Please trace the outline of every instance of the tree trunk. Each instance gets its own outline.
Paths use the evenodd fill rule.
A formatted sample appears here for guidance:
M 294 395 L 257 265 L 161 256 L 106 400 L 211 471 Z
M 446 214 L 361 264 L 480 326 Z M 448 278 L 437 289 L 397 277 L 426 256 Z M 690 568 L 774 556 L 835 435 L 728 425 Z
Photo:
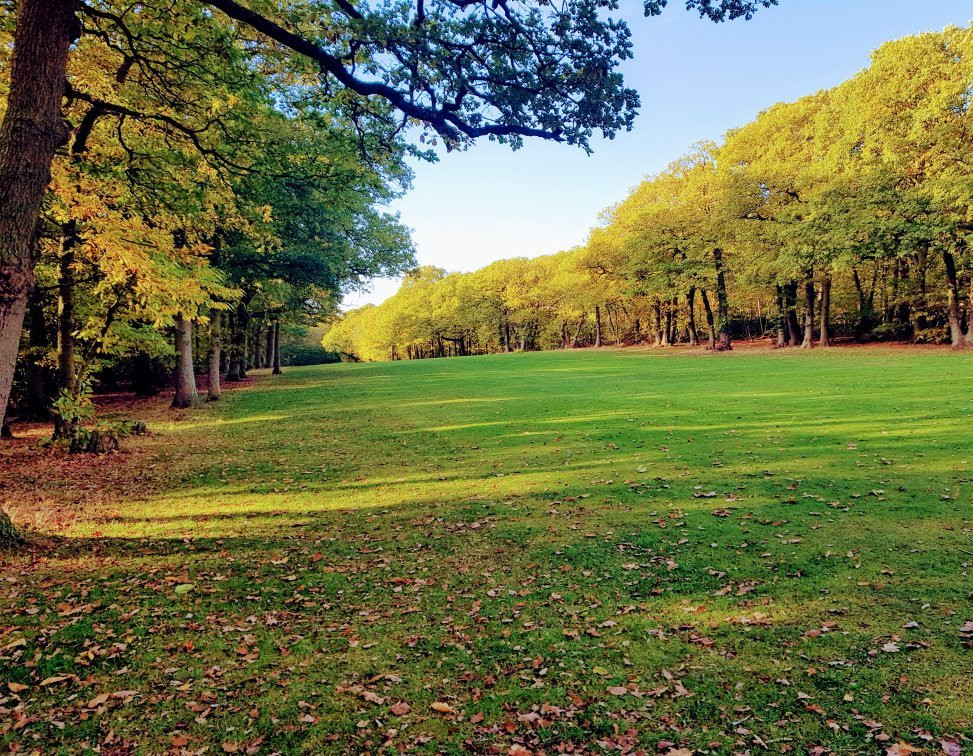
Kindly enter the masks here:
M 23 543 L 23 539 L 13 524 L 9 516 L 0 506 L 0 551 L 19 545 Z
M 954 256 L 948 251 L 944 251 L 943 256 L 947 282 L 947 309 L 951 346 L 956 349 L 964 346 L 965 339 L 962 330 L 962 324 L 960 310 L 959 293 Z
M 595 305 L 595 341 L 594 346 L 599 348 L 602 344 L 602 333 L 601 312 L 600 305 Z
M 785 299 L 789 342 L 790 346 L 795 347 L 799 345 L 800 341 L 800 327 L 797 317 L 797 308 L 796 304 L 797 296 L 797 281 L 792 281 L 784 286 Z
M 43 196 L 50 179 L 50 169 L 55 150 L 67 141 L 68 132 L 62 120 L 61 103 L 65 88 L 67 59 L 70 45 L 80 30 L 75 14 L 74 0 L 21 0 L 18 5 L 6 111 L 0 126 L 0 423 L 6 415 L 28 295 L 33 286 L 35 261 L 33 237 Z
M 809 276 L 805 284 L 805 295 L 806 299 L 804 317 L 804 335 L 802 344 L 802 348 L 813 348 L 813 334 L 815 299 L 815 290 L 813 278 L 809 272 Z
M 46 356 L 49 346 L 49 338 L 44 315 L 44 303 L 39 291 L 35 288 L 29 298 L 28 306 L 29 316 L 29 341 L 30 357 L 28 369 L 27 403 L 20 415 L 26 419 L 43 420 L 49 418 L 49 382 Z
M 713 249 L 714 265 L 717 277 L 718 318 L 719 322 L 717 342 L 715 348 L 719 351 L 724 351 L 732 349 L 729 327 L 728 298 L 725 277 L 722 249 L 718 247 Z
M 824 347 L 830 347 L 830 305 L 832 281 L 830 274 L 826 274 L 823 279 L 821 289 L 820 318 L 820 327 L 819 346 Z
M 276 326 L 276 321 L 268 326 L 265 349 L 265 363 L 267 367 L 271 367 L 273 365 L 274 343 L 274 333 Z
M 712 350 L 716 350 L 716 331 L 713 311 L 706 290 L 702 289 L 700 292 L 708 327 L 708 349 Z
M 783 287 L 778 284 L 776 287 L 776 298 L 779 322 L 776 348 L 783 348 L 787 346 L 788 338 L 788 322 L 786 316 Z
M 505 319 L 504 324 L 504 353 L 511 353 L 511 332 L 509 320 Z
M 970 298 L 969 300 L 967 314 L 967 330 L 964 339 L 964 346 L 969 347 L 973 347 L 973 276 L 970 277 L 969 292 Z
M 576 330 L 571 340 L 571 346 L 572 348 L 576 347 L 580 337 L 582 329 L 584 325 L 586 318 L 587 313 L 583 313 L 580 319 Z
M 174 376 L 175 392 L 172 404 L 172 408 L 185 408 L 194 406 L 198 401 L 198 397 L 195 380 L 192 351 L 192 321 L 181 315 L 174 317 L 175 329 L 175 345 L 176 359 Z
M 917 251 L 915 257 L 916 295 L 915 306 L 912 310 L 912 326 L 914 335 L 928 328 L 927 313 L 928 306 L 927 293 L 928 249 L 921 246 Z
M 669 342 L 672 346 L 679 342 L 679 324 L 678 326 L 679 317 L 678 296 L 672 298 L 671 307 L 671 318 L 670 325 L 671 329 L 670 333 Z
M 76 224 L 70 221 L 66 226 L 66 233 L 62 243 L 62 252 L 59 263 L 57 314 L 57 366 L 58 388 L 73 398 L 76 392 L 75 343 L 75 316 L 73 266 L 75 258 L 73 251 Z M 54 438 L 71 438 L 77 429 L 77 423 L 66 424 L 62 418 L 55 417 Z
M 660 316 L 659 328 L 661 332 L 661 338 L 660 342 L 662 347 L 667 347 L 671 345 L 672 315 L 671 306 L 668 301 L 666 303 L 664 321 L 661 316 L 661 303 L 658 305 Z
M 700 343 L 695 320 L 695 303 L 696 287 L 690 287 L 687 296 L 688 320 L 688 330 L 689 342 L 691 346 L 699 346 Z
M 210 333 L 208 359 L 208 373 L 207 396 L 208 401 L 215 401 L 220 399 L 221 395 L 221 374 L 220 376 L 222 345 L 221 323 L 222 315 L 219 310 L 213 310 L 210 319 Z
M 279 321 L 275 321 L 273 328 L 272 360 L 273 370 L 273 374 L 278 375 L 282 374 L 280 355 L 280 325 Z

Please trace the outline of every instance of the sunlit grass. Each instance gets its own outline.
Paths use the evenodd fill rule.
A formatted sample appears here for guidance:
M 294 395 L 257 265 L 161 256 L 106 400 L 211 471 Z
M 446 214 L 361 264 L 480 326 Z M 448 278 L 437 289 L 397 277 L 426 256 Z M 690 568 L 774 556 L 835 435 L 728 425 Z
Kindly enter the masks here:
M 0 676 L 28 687 L 0 706 L 20 705 L 27 724 L 0 726 L 0 744 L 75 752 L 113 737 L 135 749 L 251 747 L 271 752 L 458 751 L 496 747 L 610 749 L 612 740 L 634 729 L 634 742 L 652 751 L 661 740 L 708 752 L 827 748 L 835 752 L 881 752 L 899 740 L 922 746 L 973 735 L 973 662 L 962 624 L 971 619 L 973 407 L 973 358 L 943 351 L 878 350 L 712 355 L 609 350 L 294 369 L 159 426 L 140 455 L 90 462 L 94 479 L 122 466 L 95 501 L 51 479 L 4 502 L 19 518 L 63 539 L 45 550 L 6 560 L 0 598 L 11 610 L 0 623 L 0 649 L 23 637 L 25 644 L 0 653 Z M 134 697 L 87 708 L 98 692 L 135 690 Z M 449 703 L 455 715 L 429 709 L 432 702 Z M 411 705 L 406 715 L 388 711 L 396 701 Z M 78 676 L 42 687 L 44 676 Z

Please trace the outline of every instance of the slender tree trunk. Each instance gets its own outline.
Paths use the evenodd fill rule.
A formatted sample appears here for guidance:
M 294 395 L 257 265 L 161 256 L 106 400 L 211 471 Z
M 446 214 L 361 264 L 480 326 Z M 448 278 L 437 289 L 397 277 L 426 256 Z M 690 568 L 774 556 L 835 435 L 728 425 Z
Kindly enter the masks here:
M 821 289 L 820 316 L 820 329 L 819 346 L 824 347 L 830 347 L 830 304 L 831 296 L 832 278 L 830 274 L 826 274 L 823 279 Z
M 706 290 L 702 289 L 700 292 L 708 327 L 708 349 L 712 350 L 716 350 L 716 331 L 714 315 Z
M 815 298 L 815 288 L 813 279 L 809 271 L 809 276 L 805 284 L 805 292 L 804 333 L 803 341 L 801 346 L 808 349 L 813 347 L 813 332 L 814 320 Z
M 652 317 L 651 327 L 654 338 L 653 347 L 661 347 L 663 343 L 662 330 L 662 317 L 661 304 L 657 299 L 653 304 L 651 311 L 651 319 Z
M 969 298 L 967 314 L 967 330 L 964 339 L 964 346 L 969 347 L 973 347 L 973 276 L 971 276 L 969 286 Z
M 775 347 L 779 349 L 787 346 L 787 334 L 788 324 L 785 311 L 784 294 L 782 286 L 778 284 L 776 287 L 776 299 L 779 322 L 777 339 Z
M 664 347 L 668 346 L 672 343 L 669 339 L 672 332 L 672 308 L 667 301 L 666 306 L 665 317 L 662 313 L 662 304 L 661 302 L 656 305 L 658 309 L 656 310 L 659 326 L 659 345 Z
M 691 346 L 699 346 L 700 343 L 696 325 L 695 314 L 695 309 L 696 287 L 690 287 L 687 296 L 688 322 L 688 330 L 689 342 Z
M 587 313 L 583 313 L 580 319 L 576 330 L 571 340 L 571 346 L 572 348 L 576 347 L 580 337 L 582 329 L 584 325 L 586 318 Z
M 62 252 L 59 263 L 57 314 L 57 364 L 58 388 L 74 398 L 76 391 L 75 342 L 75 318 L 73 264 L 75 259 L 73 250 L 77 224 L 68 222 L 66 230 L 66 234 L 62 243 Z M 67 423 L 60 417 L 55 417 L 54 438 L 71 438 L 77 430 L 77 422 Z
M 714 264 L 717 275 L 717 290 L 719 326 L 716 347 L 717 351 L 724 351 L 732 349 L 729 326 L 728 298 L 725 277 L 722 248 L 716 247 L 713 252 Z
M 237 363 L 235 380 L 242 380 L 246 378 L 248 361 L 248 356 L 247 352 L 248 342 L 247 336 L 249 331 L 250 315 L 247 309 L 247 304 L 241 301 L 237 306 L 236 325 L 237 329 L 234 334 L 235 339 L 234 350 L 231 360 L 235 358 Z M 230 380 L 229 375 L 227 380 Z
M 275 321 L 273 328 L 273 351 L 272 356 L 273 374 L 278 375 L 282 374 L 280 354 L 280 321 Z
M 595 305 L 595 341 L 594 346 L 599 348 L 602 344 L 602 333 L 601 310 L 599 305 Z
M 238 363 L 236 359 L 237 339 L 238 339 L 237 332 L 238 327 L 234 313 L 230 312 L 227 316 L 228 330 L 229 335 L 228 348 L 224 349 L 226 356 L 226 369 L 220 372 L 226 373 L 226 380 L 229 382 L 236 382 L 242 379 L 239 374 Z
M 913 329 L 914 335 L 928 328 L 927 315 L 928 304 L 927 295 L 928 249 L 921 246 L 917 251 L 915 257 L 915 267 L 917 290 L 915 306 L 913 310 Z
M 789 343 L 791 347 L 795 347 L 799 345 L 800 341 L 800 328 L 797 317 L 797 281 L 792 281 L 784 286 L 788 331 Z
M 50 179 L 50 167 L 56 149 L 67 141 L 68 131 L 62 119 L 61 104 L 65 89 L 67 59 L 70 45 L 80 30 L 75 14 L 74 0 L 22 0 L 18 3 L 6 109 L 0 127 L 0 424 L 6 414 L 29 291 L 33 288 L 35 259 L 33 237 L 43 196 Z
M 511 353 L 511 330 L 509 320 L 505 318 L 503 326 L 504 330 L 504 353 Z
M 273 365 L 274 343 L 274 333 L 277 321 L 268 325 L 267 336 L 266 334 L 265 357 L 265 362 L 266 366 L 270 367 Z
M 39 291 L 35 288 L 29 298 L 28 308 L 29 314 L 29 346 L 31 353 L 28 368 L 28 385 L 27 406 L 21 415 L 30 419 L 41 420 L 49 417 L 49 381 L 46 360 L 41 358 L 46 355 L 49 346 L 49 337 L 45 321 L 43 301 Z
M 670 320 L 671 330 L 669 340 L 670 344 L 674 345 L 678 343 L 680 339 L 679 330 L 679 317 L 678 296 L 672 298 L 670 313 L 671 311 L 671 322 Z
M 954 257 L 950 251 L 944 251 L 943 256 L 947 282 L 947 311 L 951 344 L 952 348 L 960 348 L 964 346 L 965 339 L 962 329 L 958 283 Z
M 221 364 L 222 348 L 221 339 L 222 313 L 218 310 L 212 310 L 210 320 L 210 333 L 208 359 L 208 371 L 207 400 L 212 401 L 220 400 L 221 395 Z
M 175 328 L 175 345 L 176 359 L 174 375 L 175 391 L 173 401 L 171 406 L 175 408 L 185 408 L 194 406 L 198 401 L 193 362 L 192 347 L 192 320 L 179 315 L 174 318 Z

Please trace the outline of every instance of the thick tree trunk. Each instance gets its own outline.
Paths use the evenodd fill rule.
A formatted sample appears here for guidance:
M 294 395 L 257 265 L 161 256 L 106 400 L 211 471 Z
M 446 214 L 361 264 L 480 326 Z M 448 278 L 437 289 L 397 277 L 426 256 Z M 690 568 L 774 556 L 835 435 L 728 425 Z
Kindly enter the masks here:
M 830 274 L 826 274 L 823 279 L 821 289 L 820 316 L 820 327 L 819 346 L 824 347 L 830 347 L 830 306 L 832 282 L 832 278 Z
M 954 257 L 949 251 L 944 251 L 943 256 L 947 282 L 947 312 L 950 334 L 951 347 L 960 348 L 966 344 L 962 328 L 958 283 Z
M 687 294 L 688 324 L 688 330 L 689 342 L 691 346 L 699 346 L 700 342 L 696 325 L 695 314 L 695 309 L 696 287 L 691 287 Z
M 801 346 L 808 349 L 813 347 L 813 334 L 814 320 L 815 298 L 815 288 L 813 280 L 810 275 L 805 284 L 805 293 L 804 332 L 803 341 Z
M 211 312 L 210 323 L 208 362 L 207 400 L 216 402 L 221 396 L 221 366 L 222 340 L 221 327 L 222 314 L 218 309 Z
M 601 310 L 599 305 L 595 305 L 595 341 L 594 346 L 599 348 L 602 344 L 602 333 Z
M 273 352 L 272 356 L 273 374 L 277 375 L 282 374 L 280 354 L 280 325 L 279 321 L 275 321 L 273 328 Z
M 718 247 L 713 250 L 714 264 L 717 276 L 718 320 L 719 318 L 717 340 L 715 348 L 719 351 L 724 351 L 732 349 L 729 326 L 728 297 L 725 279 L 725 274 L 722 249 Z
M 175 317 L 175 345 L 176 359 L 174 375 L 175 392 L 172 404 L 172 408 L 185 408 L 194 406 L 198 400 L 193 363 L 192 346 L 192 321 L 180 315 Z
M 33 286 L 35 257 L 32 241 L 44 192 L 50 179 L 50 168 L 55 150 L 67 141 L 68 132 L 62 120 L 61 103 L 65 88 L 67 59 L 70 45 L 79 32 L 74 0 L 21 0 L 18 4 L 6 110 L 0 128 L 0 423 L 5 416 L 11 389 L 28 294 Z
M 0 506 L 0 551 L 19 545 L 23 543 L 23 539 L 13 524 L 9 516 Z
M 706 317 L 708 329 L 708 344 L 707 349 L 716 350 L 716 331 L 714 315 L 706 290 L 702 289 L 700 293 Z

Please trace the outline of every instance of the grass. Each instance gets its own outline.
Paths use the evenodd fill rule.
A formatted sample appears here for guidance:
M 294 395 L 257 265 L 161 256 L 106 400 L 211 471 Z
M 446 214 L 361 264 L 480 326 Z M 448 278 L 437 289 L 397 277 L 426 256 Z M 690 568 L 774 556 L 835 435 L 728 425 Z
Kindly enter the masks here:
M 722 356 L 602 350 L 295 369 L 226 395 L 221 404 L 177 415 L 142 447 L 111 458 L 56 458 L 23 442 L 0 459 L 13 472 L 0 493 L 16 519 L 50 535 L 31 551 L 0 563 L 0 748 L 43 751 L 332 752 L 596 752 L 600 751 L 858 753 L 958 752 L 973 735 L 973 530 L 973 357 L 935 350 L 843 349 L 812 353 L 741 352 Z

